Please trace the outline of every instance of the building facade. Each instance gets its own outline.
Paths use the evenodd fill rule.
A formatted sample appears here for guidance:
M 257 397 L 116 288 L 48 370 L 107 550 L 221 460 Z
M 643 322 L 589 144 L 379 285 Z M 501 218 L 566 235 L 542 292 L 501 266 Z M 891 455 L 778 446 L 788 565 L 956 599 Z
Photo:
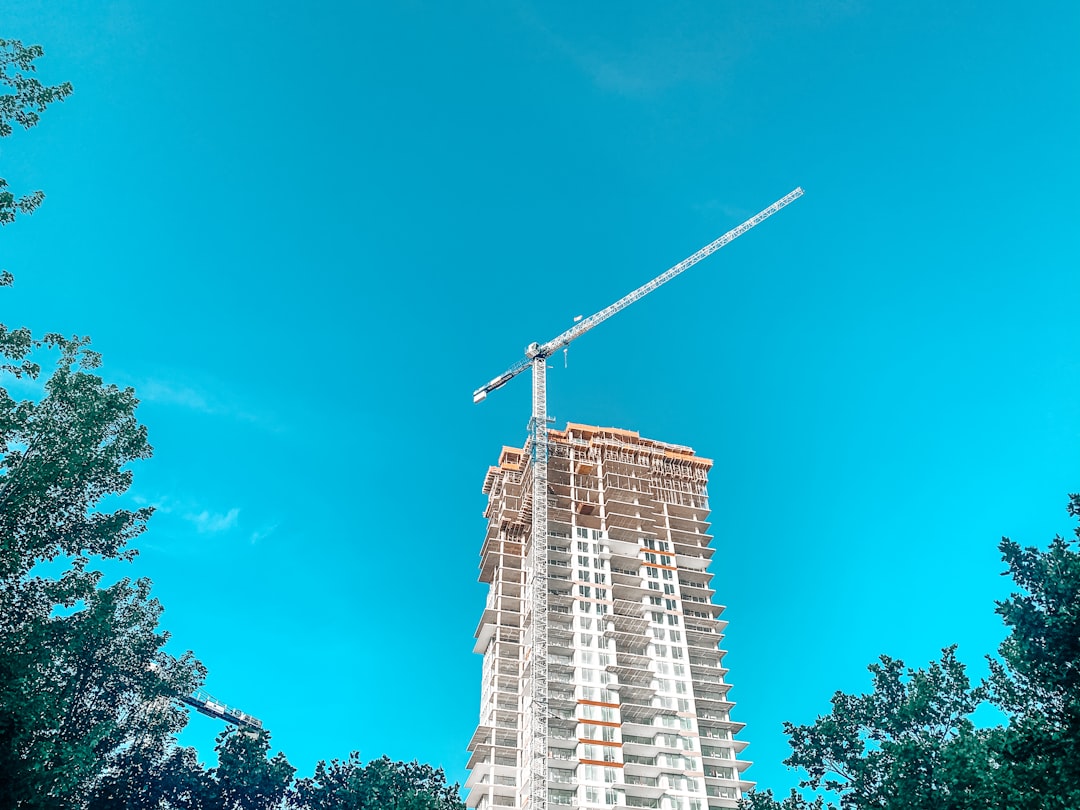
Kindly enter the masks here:
M 630 431 L 573 424 L 548 432 L 548 536 L 533 550 L 530 448 L 503 448 L 498 465 L 489 469 L 484 481 L 488 525 L 481 552 L 480 580 L 490 585 L 485 608 L 476 633 L 475 651 L 483 655 L 479 725 L 469 745 L 468 808 L 496 808 L 656 808 L 660 810 L 701 810 L 736 807 L 742 793 L 753 785 L 741 778 L 749 763 L 738 756 L 747 743 L 734 738 L 743 725 L 732 721 L 722 649 L 723 607 L 713 603 L 707 479 L 712 461 L 696 456 L 690 448 L 646 439 Z M 545 599 L 532 598 L 529 559 L 534 550 L 546 564 Z M 546 619 L 532 616 L 533 605 L 546 603 Z

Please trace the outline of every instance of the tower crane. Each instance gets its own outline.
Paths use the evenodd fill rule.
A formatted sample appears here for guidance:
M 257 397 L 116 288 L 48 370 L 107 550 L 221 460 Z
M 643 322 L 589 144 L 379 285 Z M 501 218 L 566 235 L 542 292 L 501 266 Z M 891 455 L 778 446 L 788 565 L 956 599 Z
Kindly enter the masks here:
M 530 708 L 527 714 L 530 726 L 531 753 L 528 764 L 522 762 L 530 777 L 529 807 L 533 810 L 547 810 L 547 796 L 548 646 L 547 618 L 548 614 L 547 557 L 548 511 L 546 507 L 548 486 L 548 423 L 546 389 L 546 363 L 550 356 L 590 330 L 737 238 L 803 195 L 803 189 L 798 187 L 774 203 L 650 281 L 545 343 L 533 342 L 526 347 L 524 358 L 474 392 L 473 401 L 477 403 L 527 369 L 532 369 L 532 412 L 529 424 L 532 509 L 531 538 L 526 564 L 530 577 L 527 594 L 532 620 L 527 637 L 533 647 L 529 663 L 531 670 Z

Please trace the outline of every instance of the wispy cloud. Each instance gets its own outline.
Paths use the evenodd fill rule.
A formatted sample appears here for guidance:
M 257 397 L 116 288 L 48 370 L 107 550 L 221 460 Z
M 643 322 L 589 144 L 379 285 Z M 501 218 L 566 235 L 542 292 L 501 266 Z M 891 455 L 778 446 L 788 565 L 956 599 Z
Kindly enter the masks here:
M 731 37 L 726 48 L 721 49 L 701 31 L 677 22 L 649 29 L 648 35 L 627 41 L 574 31 L 573 15 L 556 23 L 549 8 L 525 0 L 516 4 L 521 19 L 544 37 L 553 48 L 559 52 L 602 90 L 627 97 L 649 97 L 686 82 L 726 83 L 730 69 L 740 56 L 739 37 Z
M 182 408 L 206 415 L 223 417 L 250 423 L 271 430 L 278 430 L 278 425 L 272 415 L 249 407 L 236 396 L 229 393 L 222 387 L 215 386 L 215 393 L 211 393 L 205 388 L 158 378 L 149 378 L 133 383 L 138 398 L 145 402 Z
M 275 533 L 279 525 L 278 523 L 274 523 L 274 524 L 263 527 L 251 533 L 250 538 L 250 543 L 254 545 L 263 540 L 269 537 Z
M 196 513 L 192 512 L 184 514 L 184 519 L 192 523 L 199 534 L 214 534 L 227 531 L 235 527 L 238 521 L 240 510 L 234 507 L 224 514 L 212 512 L 206 510 Z
M 175 405 L 207 413 L 216 413 L 217 409 L 212 406 L 204 395 L 192 388 L 180 385 L 173 384 L 154 379 L 148 379 L 136 387 L 138 397 L 144 401 Z

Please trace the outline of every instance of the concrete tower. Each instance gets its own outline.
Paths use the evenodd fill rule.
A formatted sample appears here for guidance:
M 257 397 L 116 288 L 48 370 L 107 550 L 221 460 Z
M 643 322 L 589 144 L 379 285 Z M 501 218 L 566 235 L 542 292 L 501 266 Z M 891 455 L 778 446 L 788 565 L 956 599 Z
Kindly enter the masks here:
M 527 560 L 532 542 L 530 448 L 503 448 L 498 465 L 489 469 L 484 481 L 488 526 L 481 551 L 480 580 L 490 585 L 486 605 L 476 633 L 475 651 L 483 655 L 480 722 L 469 746 L 468 808 L 537 810 L 535 796 L 543 794 L 549 807 L 684 810 L 736 807 L 741 793 L 753 786 L 740 777 L 750 763 L 738 757 L 746 743 L 733 738 L 743 725 L 733 722 L 723 659 L 721 606 L 713 603 L 707 476 L 712 463 L 685 447 L 641 438 L 636 432 L 571 424 L 563 431 L 549 430 L 546 661 L 546 735 L 538 742 L 531 728 L 530 604 Z M 546 791 L 532 791 L 530 761 L 533 751 L 546 751 Z

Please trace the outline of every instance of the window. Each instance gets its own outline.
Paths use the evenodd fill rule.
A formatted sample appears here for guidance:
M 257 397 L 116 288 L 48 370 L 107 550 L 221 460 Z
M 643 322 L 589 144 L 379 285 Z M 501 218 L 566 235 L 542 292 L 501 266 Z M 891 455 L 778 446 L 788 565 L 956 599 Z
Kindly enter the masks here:
M 577 559 L 578 565 L 587 567 L 589 564 L 589 557 L 586 555 L 578 555 Z
M 687 694 L 687 685 L 685 681 L 675 681 L 675 690 L 677 694 Z
M 672 647 L 672 657 L 676 659 L 682 659 L 684 655 L 684 651 L 678 647 Z
M 577 541 L 576 547 L 579 552 L 587 552 L 589 547 L 587 542 Z
M 650 615 L 653 622 L 660 624 L 662 624 L 664 615 L 662 612 L 655 611 L 651 611 Z
M 607 605 L 601 604 L 596 604 L 596 611 L 597 615 L 607 615 L 609 609 Z M 606 598 L 606 590 L 602 592 L 605 594 L 602 598 Z M 599 593 L 601 589 L 598 589 L 598 593 Z
M 602 739 L 607 742 L 615 742 L 615 728 L 606 726 L 602 728 Z
M 583 613 L 590 613 L 592 609 L 592 603 L 581 601 L 578 602 L 580 611 Z M 584 586 L 578 586 L 581 587 L 586 587 Z
M 655 639 L 661 640 L 665 638 L 665 631 L 661 628 L 655 627 L 651 628 L 652 634 Z
M 579 585 L 579 596 L 586 597 L 591 597 L 591 587 L 584 585 Z
M 659 577 L 659 573 L 657 568 L 650 567 L 646 566 L 646 574 L 648 577 L 657 578 Z
M 594 572 L 593 577 L 594 583 L 599 584 L 606 584 L 606 574 L 601 572 Z
M 550 789 L 548 793 L 548 799 L 550 804 L 557 805 L 571 805 L 575 796 L 575 791 Z
M 599 599 L 607 599 L 607 589 L 596 587 L 596 597 Z
M 655 564 L 658 562 L 657 555 L 653 553 L 647 552 L 643 554 L 645 561 Z
M 675 585 L 668 583 L 664 583 L 664 593 L 666 594 L 675 595 Z
M 668 625 L 675 626 L 679 626 L 679 619 L 678 615 L 674 614 L 667 614 L 667 621 Z
M 577 579 L 587 582 L 589 581 L 589 573 L 587 570 L 583 570 L 579 569 L 577 572 Z
M 599 558 L 593 558 L 593 567 L 598 568 L 604 568 L 604 561 Z
M 677 600 L 668 598 L 664 600 L 666 609 L 669 610 L 677 610 Z
M 678 701 L 678 711 L 689 712 L 690 710 L 690 705 L 689 700 L 681 697 Z
M 579 652 L 578 655 L 580 663 L 588 665 L 594 664 L 595 658 L 594 653 L 590 652 Z
M 591 634 L 584 634 L 580 634 L 579 640 L 580 646 L 585 647 L 592 647 L 594 638 Z
M 593 625 L 593 621 L 591 617 L 581 616 L 579 618 L 579 627 L 582 629 L 591 630 Z
M 668 580 L 673 580 L 673 572 L 668 569 L 662 569 L 662 578 Z
M 671 556 L 661 555 L 660 558 L 660 564 L 671 566 Z
M 596 804 L 600 803 L 600 789 L 597 787 L 585 787 L 585 794 L 586 802 Z M 700 810 L 700 807 L 696 810 Z
M 601 720 L 605 722 L 615 722 L 614 709 L 610 707 L 601 707 Z
M 651 605 L 660 606 L 662 603 L 662 598 L 658 596 L 650 596 L 649 599 Z
M 576 536 L 582 538 L 588 538 L 588 529 L 581 527 L 576 527 Z
M 667 656 L 667 649 L 666 645 L 657 644 L 653 646 L 656 655 L 662 657 Z
M 595 699 L 596 691 L 597 691 L 595 687 L 583 686 L 585 687 L 580 687 L 581 691 L 581 699 L 588 700 Z
M 669 639 L 674 642 L 681 642 L 681 631 L 671 630 L 669 632 Z
M 685 676 L 685 665 L 676 663 L 674 666 L 673 671 L 676 676 Z
M 647 583 L 649 589 L 660 591 L 660 583 L 656 582 L 651 582 L 651 581 Z

